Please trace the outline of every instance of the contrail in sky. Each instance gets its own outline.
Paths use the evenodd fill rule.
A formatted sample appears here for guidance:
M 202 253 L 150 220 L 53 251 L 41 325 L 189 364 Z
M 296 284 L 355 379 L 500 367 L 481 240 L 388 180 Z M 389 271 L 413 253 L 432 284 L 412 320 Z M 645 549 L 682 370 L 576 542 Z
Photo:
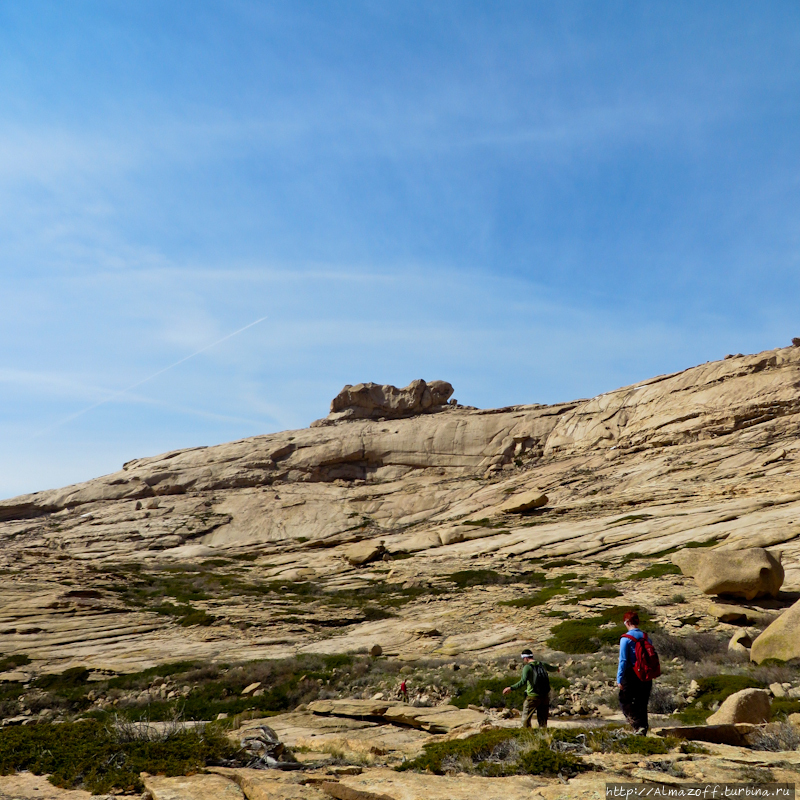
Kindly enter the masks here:
M 267 319 L 266 315 L 204 347 L 125 388 L 104 399 L 68 416 L 51 426 L 34 435 L 41 436 L 97 408 L 122 396 L 187 361 L 224 342 Z

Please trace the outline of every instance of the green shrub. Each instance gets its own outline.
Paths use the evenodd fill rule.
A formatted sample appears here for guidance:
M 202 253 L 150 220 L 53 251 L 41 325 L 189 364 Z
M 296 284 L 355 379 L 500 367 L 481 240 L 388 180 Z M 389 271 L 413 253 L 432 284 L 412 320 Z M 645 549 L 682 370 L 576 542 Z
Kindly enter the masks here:
M 689 706 L 674 715 L 685 725 L 703 725 L 712 712 L 710 709 L 705 709 L 695 706 Z
M 530 571 L 508 574 L 489 569 L 460 570 L 447 576 L 446 580 L 456 584 L 459 589 L 469 588 L 475 586 L 522 584 L 541 586 L 554 582 L 543 573 L 536 571 Z M 562 582 L 566 579 L 575 578 L 575 573 L 565 576 L 554 579 Z
M 507 601 L 501 601 L 500 605 L 525 608 L 540 606 L 545 604 L 554 597 L 567 594 L 575 588 L 572 584 L 577 577 L 577 573 L 570 573 L 550 578 L 542 573 L 531 571 L 512 576 L 512 583 L 525 583 L 541 587 L 535 593 Z
M 549 775 L 556 775 L 564 771 L 571 772 L 576 771 L 582 763 L 578 757 L 568 754 L 552 751 L 549 747 L 541 746 L 522 753 L 518 758 L 516 774 Z
M 773 698 L 771 706 L 772 710 L 772 716 L 774 720 L 785 720 L 788 715 L 795 713 L 800 713 L 800 699 L 786 698 Z
M 55 674 L 47 673 L 42 675 L 33 682 L 33 687 L 44 690 L 58 690 L 71 689 L 85 685 L 88 681 L 90 672 L 87 668 L 81 667 L 74 667 L 66 670 L 59 674 Z
M 496 678 L 479 680 L 472 686 L 458 686 L 455 695 L 452 700 L 452 704 L 459 708 L 465 708 L 469 705 L 480 705 L 490 708 L 504 708 L 513 705 L 513 699 L 511 695 L 503 696 L 502 692 L 503 688 L 517 681 Z
M 510 576 L 490 569 L 477 569 L 475 570 L 463 570 L 452 573 L 446 576 L 446 580 L 452 582 L 460 589 L 470 588 L 475 586 L 502 585 L 510 582 Z
M 692 705 L 702 705 L 709 709 L 714 703 L 721 703 L 731 695 L 744 689 L 751 688 L 767 688 L 764 683 L 746 675 L 737 675 L 722 674 L 698 679 L 699 688 Z
M 62 788 L 84 788 L 96 794 L 117 790 L 127 792 L 143 790 L 139 774 L 143 771 L 168 775 L 180 775 L 196 771 L 220 759 L 233 756 L 235 748 L 217 729 L 179 731 L 163 741 L 121 741 L 113 729 L 95 720 L 55 725 L 46 723 L 0 729 L 0 775 L 27 769 L 35 774 L 49 774 L 52 783 Z
M 550 734 L 552 741 L 556 742 L 579 743 L 583 744 L 594 752 L 652 755 L 665 754 L 679 745 L 679 740 L 673 737 L 657 738 L 633 734 L 621 728 L 606 727 L 580 730 L 570 729 L 555 729 Z
M 143 689 L 150 685 L 154 677 L 168 677 L 185 673 L 200 666 L 200 662 L 185 661 L 162 664 L 136 673 L 123 674 L 109 679 L 106 685 L 110 688 L 127 690 L 132 689 Z
M 643 513 L 639 514 L 632 514 L 621 517 L 608 523 L 608 526 L 624 525 L 647 520 L 652 518 L 652 515 L 647 513 Z
M 575 599 L 580 600 L 602 598 L 613 598 L 621 596 L 622 592 L 614 588 L 598 588 L 594 589 L 591 589 L 577 596 Z
M 571 559 L 562 559 L 549 562 L 544 565 L 546 569 L 552 569 L 573 566 L 577 565 L 581 562 Z
M 500 605 L 523 608 L 529 608 L 543 605 L 556 596 L 567 594 L 569 590 L 565 587 L 554 586 L 543 588 L 531 595 L 514 599 L 509 601 L 501 601 Z
M 627 606 L 614 606 L 600 612 L 598 615 L 582 619 L 564 621 L 551 629 L 551 636 L 546 643 L 553 649 L 572 654 L 597 652 L 605 645 L 616 645 L 625 630 L 622 621 L 623 614 L 631 608 Z M 651 620 L 647 612 L 640 609 L 638 613 L 643 627 L 651 627 Z
M 474 685 L 457 685 L 451 703 L 459 708 L 465 708 L 469 705 L 477 705 L 489 708 L 502 708 L 513 707 L 519 704 L 519 698 L 523 691 L 521 688 L 517 697 L 512 694 L 503 696 L 502 689 L 511 685 L 519 679 L 517 675 L 510 675 L 508 679 L 496 678 L 478 680 Z M 551 696 L 562 688 L 568 688 L 570 684 L 567 679 L 551 674 L 550 676 Z
M 732 694 L 747 688 L 765 688 L 765 684 L 749 676 L 721 674 L 698 679 L 699 689 L 695 697 L 687 707 L 677 714 L 678 718 L 686 724 L 703 724 L 711 712 L 712 706 L 720 704 Z
M 669 563 L 658 563 L 629 576 L 628 580 L 636 580 L 661 577 L 672 574 L 681 574 L 680 568 L 673 564 Z
M 487 731 L 462 739 L 425 745 L 423 753 L 415 759 L 404 762 L 397 770 L 429 771 L 440 775 L 445 773 L 449 764 L 467 767 L 476 774 L 494 777 L 516 774 L 546 774 L 553 775 L 563 772 L 571 773 L 583 768 L 581 759 L 572 755 L 551 750 L 540 736 L 532 731 L 518 728 Z
M 30 663 L 30 658 L 25 654 L 13 654 L 15 655 L 5 656 L 0 655 L 0 672 L 3 672 L 15 669 L 21 666 L 24 666 Z

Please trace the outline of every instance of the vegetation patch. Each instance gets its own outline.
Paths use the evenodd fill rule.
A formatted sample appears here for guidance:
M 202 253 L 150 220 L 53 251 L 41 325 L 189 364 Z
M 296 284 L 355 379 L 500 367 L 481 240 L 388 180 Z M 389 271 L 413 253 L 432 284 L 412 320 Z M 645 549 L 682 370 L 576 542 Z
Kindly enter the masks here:
M 625 729 L 613 727 L 603 727 L 581 731 L 574 729 L 555 729 L 550 734 L 552 742 L 581 747 L 592 752 L 651 755 L 665 754 L 680 745 L 680 740 L 674 737 L 650 737 L 632 734 Z
M 669 563 L 658 563 L 633 574 L 628 577 L 628 580 L 637 580 L 662 577 L 666 575 L 675 574 L 681 574 L 680 568 L 673 564 Z
M 574 654 L 598 652 L 604 645 L 616 645 L 625 630 L 622 620 L 623 614 L 631 608 L 627 606 L 614 606 L 602 611 L 597 615 L 582 619 L 565 620 L 551 629 L 551 636 L 547 641 L 548 646 L 562 652 Z M 652 622 L 647 611 L 638 610 L 643 629 L 652 628 Z
M 502 695 L 503 688 L 516 682 L 516 675 L 508 679 L 500 678 L 481 679 L 470 685 L 457 684 L 451 703 L 459 708 L 466 708 L 470 705 L 474 705 L 498 709 L 512 707 L 518 704 L 519 700 L 512 695 Z M 566 678 L 550 675 L 551 695 L 563 688 L 568 688 L 570 684 Z
M 652 515 L 647 513 L 642 513 L 640 514 L 632 514 L 624 516 L 612 521 L 607 524 L 608 527 L 618 525 L 631 524 L 636 522 L 645 521 L 652 518 Z
M 712 708 L 716 707 L 733 694 L 744 689 L 753 688 L 766 688 L 766 684 L 750 676 L 740 675 L 721 674 L 698 679 L 699 690 L 691 703 L 677 715 L 682 721 L 688 724 L 702 724 L 712 712 Z
M 788 715 L 795 713 L 800 713 L 800 699 L 787 698 L 773 698 L 771 705 L 773 719 L 777 721 L 782 721 L 786 719 Z
M 708 632 L 697 632 L 684 636 L 671 635 L 665 631 L 654 631 L 652 638 L 653 642 L 663 662 L 676 657 L 689 661 L 697 663 L 714 658 L 727 658 L 729 654 L 727 638 Z
M 535 585 L 540 582 L 546 584 L 532 594 L 506 601 L 501 601 L 501 605 L 514 607 L 529 608 L 543 605 L 556 596 L 567 594 L 574 589 L 573 582 L 577 577 L 576 573 L 569 573 L 559 576 L 548 578 L 541 573 L 529 572 L 515 577 L 514 583 L 524 582 Z
M 501 601 L 500 605 L 523 608 L 529 608 L 543 605 L 556 596 L 567 594 L 569 590 L 565 587 L 554 586 L 542 589 L 531 595 L 506 601 Z
M 0 672 L 3 672 L 16 669 L 19 667 L 24 666 L 30 663 L 30 659 L 28 655 L 24 654 L 13 654 L 15 655 L 6 656 L 0 655 Z
M 234 755 L 236 749 L 216 727 L 177 731 L 163 739 L 155 741 L 143 739 L 125 741 L 115 729 L 96 720 L 85 720 L 79 722 L 58 724 L 44 723 L 0 729 L 0 774 L 7 775 L 24 769 L 36 774 L 49 774 L 51 783 L 62 788 L 81 788 L 96 794 L 117 791 L 131 792 L 144 790 L 139 775 L 143 771 L 168 775 L 181 775 L 196 771 Z
M 503 573 L 488 569 L 474 569 L 454 572 L 446 576 L 446 580 L 455 584 L 460 589 L 469 588 L 475 586 L 525 584 L 539 586 L 553 585 L 554 580 L 560 582 L 577 576 L 573 573 L 554 579 L 548 577 L 545 573 L 534 570 L 516 573 Z
M 553 569 L 558 568 L 576 566 L 581 562 L 571 559 L 559 559 L 545 564 L 546 569 Z
M 621 728 L 604 727 L 589 729 L 505 729 L 488 731 L 463 739 L 427 744 L 420 756 L 399 766 L 398 770 L 428 771 L 437 774 L 464 772 L 492 777 L 520 774 L 570 775 L 587 768 L 580 756 L 595 753 L 616 753 L 650 755 L 662 755 L 680 746 L 681 742 L 673 737 L 660 738 L 633 735 Z
M 594 589 L 591 589 L 577 596 L 575 600 L 580 600 L 604 598 L 613 598 L 621 596 L 623 592 L 611 587 L 605 588 L 599 587 Z
M 106 680 L 89 680 L 90 672 L 84 668 L 74 668 L 59 674 L 41 675 L 27 691 L 21 683 L 0 683 L 0 707 L 6 717 L 21 713 L 21 699 L 30 712 L 49 709 L 67 718 L 79 714 L 89 715 L 100 721 L 107 721 L 115 716 L 128 720 L 168 721 L 178 718 L 189 720 L 213 720 L 221 713 L 231 716 L 247 711 L 256 711 L 264 716 L 293 709 L 298 705 L 319 698 L 327 686 L 338 686 L 344 691 L 353 691 L 353 684 L 368 679 L 371 672 L 383 678 L 384 662 L 374 660 L 365 655 L 302 655 L 294 658 L 253 662 L 234 667 L 218 664 L 187 662 L 163 665 L 137 673 L 116 676 Z M 243 689 L 254 683 L 261 683 L 259 694 L 242 695 Z M 94 702 L 100 696 L 106 700 L 99 708 Z
M 441 775 L 447 773 L 462 772 L 493 777 L 521 774 L 535 774 L 556 775 L 560 773 L 573 774 L 585 768 L 580 757 L 552 750 L 537 732 L 524 729 L 502 729 L 484 732 L 463 739 L 426 745 L 422 754 L 416 758 L 405 762 L 395 769 L 400 770 L 426 771 Z

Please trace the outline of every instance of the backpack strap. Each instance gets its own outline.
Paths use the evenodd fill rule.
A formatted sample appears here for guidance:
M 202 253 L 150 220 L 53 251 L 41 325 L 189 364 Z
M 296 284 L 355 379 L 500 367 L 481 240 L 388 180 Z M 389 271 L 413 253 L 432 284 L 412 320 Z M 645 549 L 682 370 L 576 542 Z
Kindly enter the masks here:
M 622 634 L 621 638 L 625 638 L 635 642 L 642 641 L 649 641 L 649 638 L 646 632 L 642 631 L 643 635 L 642 640 L 629 634 Z

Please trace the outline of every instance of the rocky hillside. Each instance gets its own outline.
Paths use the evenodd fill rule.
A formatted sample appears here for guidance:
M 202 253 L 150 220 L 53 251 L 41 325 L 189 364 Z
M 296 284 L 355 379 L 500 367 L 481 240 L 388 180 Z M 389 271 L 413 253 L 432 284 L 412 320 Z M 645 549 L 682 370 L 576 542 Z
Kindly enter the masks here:
M 574 587 L 613 586 L 621 602 L 651 606 L 680 589 L 686 608 L 665 615 L 676 630 L 690 617 L 692 628 L 717 625 L 703 594 L 691 582 L 669 573 L 639 579 L 635 553 L 657 561 L 666 551 L 690 545 L 769 547 L 783 552 L 784 591 L 800 591 L 800 346 L 747 355 L 737 355 L 583 400 L 556 405 L 520 405 L 483 411 L 448 401 L 453 388 L 443 382 L 417 382 L 402 390 L 371 385 L 348 386 L 332 405 L 331 416 L 307 428 L 129 461 L 119 472 L 80 484 L 0 502 L 3 652 L 28 654 L 36 668 L 136 669 L 186 656 L 257 658 L 308 652 L 342 652 L 379 643 L 385 652 L 409 659 L 423 655 L 496 655 L 527 643 L 543 646 L 554 622 L 543 612 L 585 614 L 610 602 L 601 596 L 574 600 Z M 557 589 L 541 607 L 523 612 L 506 604 L 533 591 L 519 576 L 549 558 L 547 578 L 536 590 Z M 484 570 L 486 580 L 452 577 Z

